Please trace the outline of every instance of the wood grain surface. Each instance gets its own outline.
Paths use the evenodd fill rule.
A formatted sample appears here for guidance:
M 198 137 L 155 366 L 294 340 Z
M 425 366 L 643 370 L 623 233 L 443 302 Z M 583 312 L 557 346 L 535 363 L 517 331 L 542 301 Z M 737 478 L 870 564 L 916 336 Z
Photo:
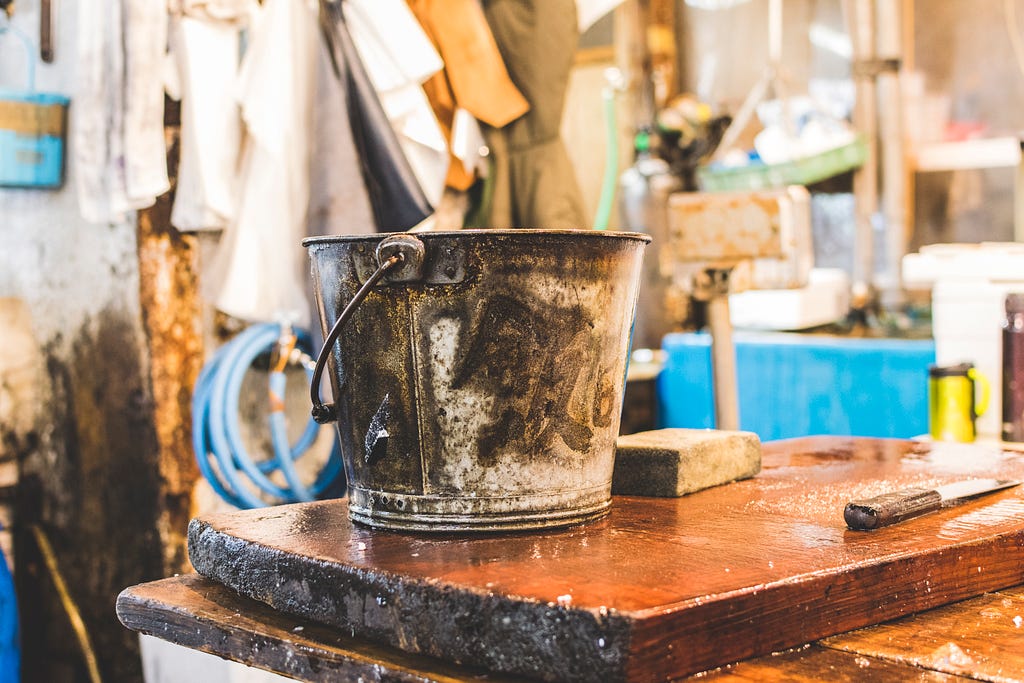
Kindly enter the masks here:
M 410 654 L 353 637 L 348 633 L 277 612 L 259 603 L 243 598 L 224 586 L 193 574 L 143 584 L 124 591 L 117 600 L 117 613 L 123 624 L 131 629 L 191 648 L 304 681 L 349 681 L 408 683 L 449 683 L 483 680 L 505 683 L 516 679 L 455 666 L 432 658 Z
M 873 532 L 849 531 L 842 520 L 847 501 L 910 486 L 932 486 L 974 476 L 1024 477 L 1022 455 L 976 446 L 822 437 L 766 444 L 760 476 L 677 499 L 615 498 L 608 518 L 566 530 L 484 536 L 411 534 L 369 530 L 350 523 L 343 500 L 226 514 L 193 521 L 190 531 L 190 554 L 197 571 L 284 612 L 307 617 L 398 648 L 499 671 L 551 680 L 664 680 L 756 656 L 1020 583 L 1024 578 L 1024 492 L 1018 487 Z
M 194 573 L 128 588 L 118 598 L 118 614 L 127 627 L 175 643 L 307 681 L 347 680 L 452 683 L 485 680 L 507 682 L 521 679 L 485 673 L 378 645 L 332 628 L 280 613 Z M 942 665 L 942 658 L 926 656 L 935 640 L 953 641 L 971 625 L 976 614 L 978 599 L 972 599 L 859 631 L 793 649 L 698 674 L 699 680 L 712 681 L 941 681 L 998 680 L 1010 683 L 1024 680 L 1024 671 L 1013 663 L 1019 660 L 1019 647 L 997 635 L 988 650 L 992 658 L 986 667 L 962 672 L 961 676 L 934 671 L 932 665 Z M 912 623 L 915 630 L 930 633 L 930 639 L 902 638 L 906 650 L 895 656 L 880 651 L 876 642 L 892 637 L 892 628 Z M 999 593 L 1024 597 L 1023 586 Z
M 717 669 L 701 676 L 700 680 L 715 683 L 749 681 L 753 683 L 762 683 L 766 681 L 785 681 L 789 683 L 862 683 L 866 681 L 916 681 L 934 683 L 964 683 L 970 679 L 934 671 L 915 669 L 903 664 L 822 647 L 817 645 L 803 647 Z
M 984 680 L 1024 681 L 1024 596 L 1018 591 L 988 594 L 950 606 L 939 608 L 924 614 L 913 615 L 897 621 L 825 639 L 822 643 L 829 647 L 881 659 Z

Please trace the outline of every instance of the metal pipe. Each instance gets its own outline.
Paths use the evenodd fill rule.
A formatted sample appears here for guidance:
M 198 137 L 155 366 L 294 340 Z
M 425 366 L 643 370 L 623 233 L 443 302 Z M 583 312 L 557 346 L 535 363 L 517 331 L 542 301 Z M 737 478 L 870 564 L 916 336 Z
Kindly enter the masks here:
M 714 294 L 707 302 L 707 319 L 711 334 L 712 380 L 715 409 L 716 428 L 722 430 L 739 430 L 739 414 L 735 351 L 732 336 L 732 330 L 729 307 L 728 292 Z

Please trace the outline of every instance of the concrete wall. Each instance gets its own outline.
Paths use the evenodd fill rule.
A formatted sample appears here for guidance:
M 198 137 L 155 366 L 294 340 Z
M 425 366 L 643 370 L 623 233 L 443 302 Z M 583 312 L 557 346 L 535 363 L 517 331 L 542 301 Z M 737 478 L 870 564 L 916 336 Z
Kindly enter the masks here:
M 19 470 L 15 522 L 18 597 L 22 608 L 24 680 L 75 681 L 83 661 L 28 528 L 39 524 L 53 544 L 61 569 L 82 612 L 106 680 L 135 680 L 140 674 L 135 636 L 117 624 L 113 600 L 122 587 L 161 575 L 162 555 L 156 527 L 159 486 L 151 394 L 139 297 L 139 273 L 134 219 L 112 225 L 91 225 L 80 218 L 74 190 L 75 169 L 71 161 L 64 190 L 0 189 L 0 295 L 16 338 L 34 340 L 34 346 L 0 344 L 1 366 L 13 369 L 0 377 L 8 412 L 0 412 L 0 459 L 16 460 Z M 61 1 L 58 6 L 55 64 L 38 67 L 37 89 L 73 95 L 75 79 L 75 34 L 78 3 Z M 15 87 L 22 83 L 24 62 L 18 43 L 0 36 L 0 84 Z M 38 39 L 38 0 L 21 0 L 13 23 Z

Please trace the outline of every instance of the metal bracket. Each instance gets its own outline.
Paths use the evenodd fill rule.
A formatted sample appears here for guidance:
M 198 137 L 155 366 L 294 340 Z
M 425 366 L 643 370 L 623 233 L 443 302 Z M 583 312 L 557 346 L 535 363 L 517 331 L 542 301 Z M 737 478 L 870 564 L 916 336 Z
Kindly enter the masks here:
M 403 261 L 390 270 L 383 279 L 382 283 L 418 283 L 426 285 L 447 285 L 462 282 L 467 276 L 467 251 L 455 238 L 433 236 L 423 239 L 411 234 L 400 234 L 386 238 L 379 243 L 375 252 L 353 254 L 355 273 L 359 282 L 365 282 L 373 273 L 382 261 L 396 254 L 401 254 Z
M 421 240 L 411 235 L 398 235 L 384 239 L 380 242 L 376 250 L 376 257 L 379 264 L 396 255 L 401 259 L 397 265 L 389 270 L 385 276 L 386 280 L 392 282 L 410 282 L 422 279 L 425 259 L 425 247 Z

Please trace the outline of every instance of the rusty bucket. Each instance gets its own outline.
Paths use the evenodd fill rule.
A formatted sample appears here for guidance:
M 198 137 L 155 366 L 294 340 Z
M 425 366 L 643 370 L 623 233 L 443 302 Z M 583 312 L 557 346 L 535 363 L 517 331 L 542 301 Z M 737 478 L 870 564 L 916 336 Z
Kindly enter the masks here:
M 336 422 L 349 483 L 349 508 L 352 519 L 375 527 L 433 531 L 527 529 L 560 526 L 600 517 L 608 509 L 616 437 L 620 418 L 629 340 L 638 291 L 643 248 L 650 238 L 642 234 L 560 230 L 469 230 L 458 232 L 319 237 L 304 241 L 311 259 L 315 293 L 325 339 L 311 387 L 315 418 L 322 423 Z M 320 402 L 320 378 L 329 363 L 334 405 Z

